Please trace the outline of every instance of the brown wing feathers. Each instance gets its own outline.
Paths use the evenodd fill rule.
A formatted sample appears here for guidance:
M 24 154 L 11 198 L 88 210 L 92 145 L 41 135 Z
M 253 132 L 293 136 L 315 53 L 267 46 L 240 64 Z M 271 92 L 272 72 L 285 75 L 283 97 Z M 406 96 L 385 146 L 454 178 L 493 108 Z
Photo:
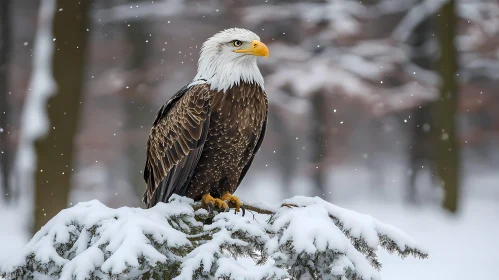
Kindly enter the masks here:
M 144 196 L 144 201 L 149 208 L 161 201 L 165 202 L 173 192 L 181 194 L 185 192 L 186 185 L 193 173 L 203 149 L 208 130 L 210 118 L 210 110 L 209 87 L 203 84 L 194 86 L 189 88 L 185 87 L 170 99 L 170 101 L 161 108 L 151 130 L 148 140 L 146 165 L 144 172 L 144 178 L 147 183 L 147 190 Z

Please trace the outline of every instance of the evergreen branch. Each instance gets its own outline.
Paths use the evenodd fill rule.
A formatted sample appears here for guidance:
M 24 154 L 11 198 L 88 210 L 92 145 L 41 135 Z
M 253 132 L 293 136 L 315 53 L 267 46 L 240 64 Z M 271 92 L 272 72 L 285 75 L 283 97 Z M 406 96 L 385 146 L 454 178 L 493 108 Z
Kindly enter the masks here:
M 365 215 L 337 207 L 318 198 L 297 197 L 286 201 L 277 208 L 268 209 L 245 203 L 246 210 L 260 214 L 251 219 L 230 213 L 219 213 L 211 218 L 211 225 L 200 222 L 209 215 L 201 204 L 176 195 L 166 205 L 162 203 L 150 209 L 135 209 L 127 208 L 111 209 L 96 201 L 82 203 L 62 211 L 37 233 L 17 258 L 3 267 L 0 276 L 7 280 L 32 278 L 42 276 L 47 279 L 117 279 L 126 274 L 128 279 L 220 279 L 284 279 L 306 277 L 313 279 L 352 280 L 378 279 L 381 266 L 376 253 L 378 245 L 390 252 L 397 252 L 402 258 L 411 255 L 425 259 L 427 254 L 402 233 Z M 236 261 L 241 257 L 253 259 L 253 267 L 246 268 Z

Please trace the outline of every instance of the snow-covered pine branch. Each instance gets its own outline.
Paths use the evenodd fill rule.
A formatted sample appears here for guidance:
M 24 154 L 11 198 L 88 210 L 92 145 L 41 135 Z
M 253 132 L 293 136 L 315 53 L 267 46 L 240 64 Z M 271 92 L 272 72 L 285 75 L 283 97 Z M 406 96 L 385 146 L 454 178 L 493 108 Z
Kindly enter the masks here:
M 283 201 L 280 207 L 247 205 L 247 216 L 236 215 L 232 212 L 216 214 L 211 224 L 203 224 L 209 213 L 198 204 L 184 197 L 173 196 L 168 204 L 161 203 L 151 209 L 129 208 L 110 209 L 96 200 L 78 204 L 62 211 L 45 225 L 20 252 L 16 254 L 2 267 L 1 275 L 8 279 L 211 279 L 381 279 L 378 270 L 382 267 L 376 254 L 379 247 L 403 257 L 410 255 L 421 258 L 427 258 L 427 252 L 401 231 L 371 217 L 338 207 L 317 197 L 296 197 Z

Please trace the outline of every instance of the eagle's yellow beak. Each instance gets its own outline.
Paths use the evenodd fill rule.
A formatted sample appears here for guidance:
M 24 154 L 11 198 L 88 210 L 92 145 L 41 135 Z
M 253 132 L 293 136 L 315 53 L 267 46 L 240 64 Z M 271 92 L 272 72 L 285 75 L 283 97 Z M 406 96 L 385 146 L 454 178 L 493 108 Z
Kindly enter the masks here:
M 267 60 L 269 56 L 269 51 L 266 45 L 263 43 L 257 40 L 252 40 L 251 45 L 246 48 L 242 49 L 234 50 L 234 52 L 238 53 L 242 53 L 249 54 L 257 56 L 265 56 Z

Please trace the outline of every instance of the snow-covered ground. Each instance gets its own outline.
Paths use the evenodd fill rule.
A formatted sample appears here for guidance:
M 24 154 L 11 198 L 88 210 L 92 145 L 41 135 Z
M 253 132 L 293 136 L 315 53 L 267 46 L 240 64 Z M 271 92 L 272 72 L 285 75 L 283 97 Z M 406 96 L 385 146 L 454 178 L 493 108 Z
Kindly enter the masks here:
M 435 207 L 424 209 L 417 209 L 394 203 L 366 203 L 358 202 L 347 205 L 352 209 L 370 214 L 382 221 L 398 227 L 429 248 L 431 256 L 425 260 L 416 260 L 410 257 L 404 260 L 386 253 L 381 253 L 381 260 L 384 265 L 382 272 L 384 279 L 403 279 L 407 280 L 432 279 L 497 279 L 499 272 L 499 250 L 499 237 L 499 201 L 476 199 L 471 198 L 465 202 L 460 216 L 454 217 Z
M 22 221 L 22 217 L 19 212 L 12 208 L 8 208 L 0 202 L 0 265 L 13 254 L 17 252 L 21 248 L 29 241 L 29 235 L 27 231 L 22 227 L 26 225 Z
M 496 265 L 499 260 L 499 222 L 499 189 L 493 185 L 498 185 L 499 175 L 488 173 L 472 176 L 464 176 L 464 197 L 459 215 L 453 216 L 440 209 L 435 201 L 425 202 L 421 208 L 406 205 L 400 200 L 403 183 L 403 172 L 396 168 L 391 168 L 385 174 L 384 195 L 374 195 L 368 184 L 370 179 L 368 171 L 343 167 L 331 173 L 331 196 L 335 196 L 334 202 L 340 206 L 371 215 L 381 221 L 400 228 L 430 250 L 430 257 L 426 260 L 418 260 L 411 257 L 404 260 L 386 253 L 381 253 L 383 279 L 387 280 L 404 279 L 409 280 L 430 279 L 495 279 L 499 273 L 499 266 Z M 23 227 L 21 212 L 16 209 L 8 209 L 0 203 L 0 265 L 27 242 L 29 237 Z M 267 174 L 256 174 L 237 193 L 246 200 L 274 203 L 284 198 L 280 189 L 272 188 L 279 183 Z M 306 195 L 311 189 L 305 180 L 298 180 L 292 188 L 293 194 L 301 193 Z M 427 193 L 432 189 L 426 189 Z
M 421 187 L 423 202 L 421 207 L 410 206 L 402 202 L 405 180 L 403 166 L 396 165 L 385 170 L 384 187 L 376 192 L 369 186 L 371 178 L 368 171 L 357 168 L 342 167 L 331 171 L 331 194 L 325 194 L 325 199 L 333 197 L 332 202 L 339 206 L 370 215 L 381 221 L 397 227 L 403 230 L 421 244 L 429 248 L 429 258 L 425 260 L 416 259 L 409 257 L 403 260 L 385 252 L 379 253 L 383 264 L 382 275 L 385 280 L 451 279 L 456 280 L 479 279 L 497 279 L 499 274 L 499 216 L 499 175 L 491 171 L 472 170 L 472 175 L 463 177 L 463 199 L 460 211 L 457 215 L 451 215 L 440 208 L 438 204 L 439 191 L 428 187 Z M 244 198 L 249 197 L 253 200 L 265 200 L 274 203 L 282 199 L 282 193 L 271 186 L 279 183 L 271 177 L 257 183 L 255 179 L 239 191 L 239 195 Z M 293 195 L 301 192 L 305 195 L 312 194 L 311 187 L 305 180 L 298 180 L 291 188 Z M 422 176 L 420 182 L 423 186 L 428 180 Z

